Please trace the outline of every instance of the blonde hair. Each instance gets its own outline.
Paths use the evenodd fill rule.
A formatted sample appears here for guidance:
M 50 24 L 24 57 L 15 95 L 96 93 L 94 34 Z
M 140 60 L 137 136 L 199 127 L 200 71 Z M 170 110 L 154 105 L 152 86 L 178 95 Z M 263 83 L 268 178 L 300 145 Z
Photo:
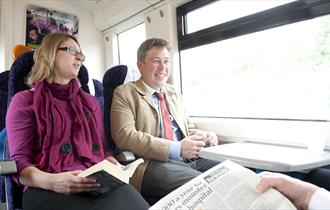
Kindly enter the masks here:
M 28 76 L 27 81 L 28 86 L 32 87 L 36 81 L 41 81 L 45 80 L 49 83 L 52 83 L 54 80 L 54 63 L 56 54 L 59 47 L 63 42 L 69 39 L 72 39 L 80 46 L 76 38 L 66 33 L 59 32 L 55 32 L 47 35 L 43 39 L 41 44 L 38 48 L 34 53 L 34 57 L 33 58 L 35 63 L 31 71 Z

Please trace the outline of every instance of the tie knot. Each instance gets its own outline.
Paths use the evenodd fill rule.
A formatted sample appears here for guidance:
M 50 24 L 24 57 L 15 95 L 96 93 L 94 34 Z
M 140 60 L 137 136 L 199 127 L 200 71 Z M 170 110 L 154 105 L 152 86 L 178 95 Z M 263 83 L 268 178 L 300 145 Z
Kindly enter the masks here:
M 160 99 L 160 101 L 163 100 L 164 100 L 164 96 L 163 92 L 157 92 L 155 93 L 159 101 Z

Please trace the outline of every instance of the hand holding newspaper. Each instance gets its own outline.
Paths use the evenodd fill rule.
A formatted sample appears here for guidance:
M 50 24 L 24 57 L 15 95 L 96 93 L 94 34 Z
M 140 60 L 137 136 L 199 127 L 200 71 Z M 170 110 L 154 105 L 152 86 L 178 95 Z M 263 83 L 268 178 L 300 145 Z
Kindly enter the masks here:
M 234 210 L 241 209 L 257 209 L 268 210 L 266 209 L 276 210 L 280 209 L 287 210 L 294 210 L 296 209 L 292 203 L 278 191 L 271 189 L 261 194 L 255 193 L 255 188 L 260 179 L 257 174 L 250 170 L 228 160 L 210 169 L 182 186 L 169 194 L 163 198 L 150 208 L 150 210 L 190 209 L 196 209 L 200 210 L 207 209 L 230 209 Z

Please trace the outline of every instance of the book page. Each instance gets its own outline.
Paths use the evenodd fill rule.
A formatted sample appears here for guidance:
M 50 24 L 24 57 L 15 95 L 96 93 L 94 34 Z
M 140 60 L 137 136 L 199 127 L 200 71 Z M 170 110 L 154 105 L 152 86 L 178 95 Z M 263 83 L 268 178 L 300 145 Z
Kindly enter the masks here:
M 259 181 L 260 177 L 252 171 L 228 160 L 210 169 L 187 183 L 171 193 L 159 201 L 149 209 L 159 210 L 180 209 L 197 209 L 201 210 L 206 209 L 231 209 L 235 210 L 240 209 L 260 209 L 265 210 L 270 209 L 274 210 L 279 209 L 291 210 L 296 209 L 291 202 L 280 193 L 274 189 L 270 189 L 264 193 L 260 194 L 255 193 L 255 187 Z
M 140 158 L 131 163 L 123 167 L 122 169 L 130 178 L 134 173 L 134 172 L 138 166 L 139 165 L 145 161 L 141 158 Z
M 141 158 L 121 168 L 115 165 L 106 159 L 94 165 L 89 168 L 78 174 L 78 176 L 83 177 L 87 177 L 92 175 L 98 172 L 104 171 L 113 176 L 117 178 L 123 182 L 128 184 L 129 183 L 129 179 L 133 174 L 138 165 L 144 162 L 145 161 Z
M 115 176 L 117 176 L 120 174 L 122 174 L 122 170 L 118 167 L 106 159 L 104 159 L 104 160 L 94 165 L 78 174 L 78 176 L 82 177 L 86 177 L 92 174 L 103 170 Z

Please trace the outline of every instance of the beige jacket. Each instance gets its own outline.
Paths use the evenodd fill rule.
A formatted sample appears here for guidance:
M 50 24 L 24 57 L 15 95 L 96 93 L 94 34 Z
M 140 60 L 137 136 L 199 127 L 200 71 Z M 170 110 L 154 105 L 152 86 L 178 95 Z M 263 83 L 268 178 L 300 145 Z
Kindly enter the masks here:
M 140 80 L 127 83 L 116 88 L 114 92 L 111 110 L 111 126 L 112 136 L 116 144 L 119 149 L 132 151 L 136 156 L 141 157 L 145 160 L 145 163 L 139 166 L 131 179 L 131 183 L 135 186 L 137 190 L 141 191 L 141 185 L 145 169 L 150 159 L 161 161 L 167 161 L 169 156 L 169 140 L 158 138 L 158 122 L 157 107 L 155 107 L 151 96 L 147 94 L 148 92 L 142 80 Z M 200 133 L 195 129 L 194 125 L 188 123 L 188 118 L 186 114 L 181 95 L 175 92 L 174 88 L 170 85 L 166 84 L 166 101 L 169 111 L 177 123 L 185 137 L 193 134 Z

